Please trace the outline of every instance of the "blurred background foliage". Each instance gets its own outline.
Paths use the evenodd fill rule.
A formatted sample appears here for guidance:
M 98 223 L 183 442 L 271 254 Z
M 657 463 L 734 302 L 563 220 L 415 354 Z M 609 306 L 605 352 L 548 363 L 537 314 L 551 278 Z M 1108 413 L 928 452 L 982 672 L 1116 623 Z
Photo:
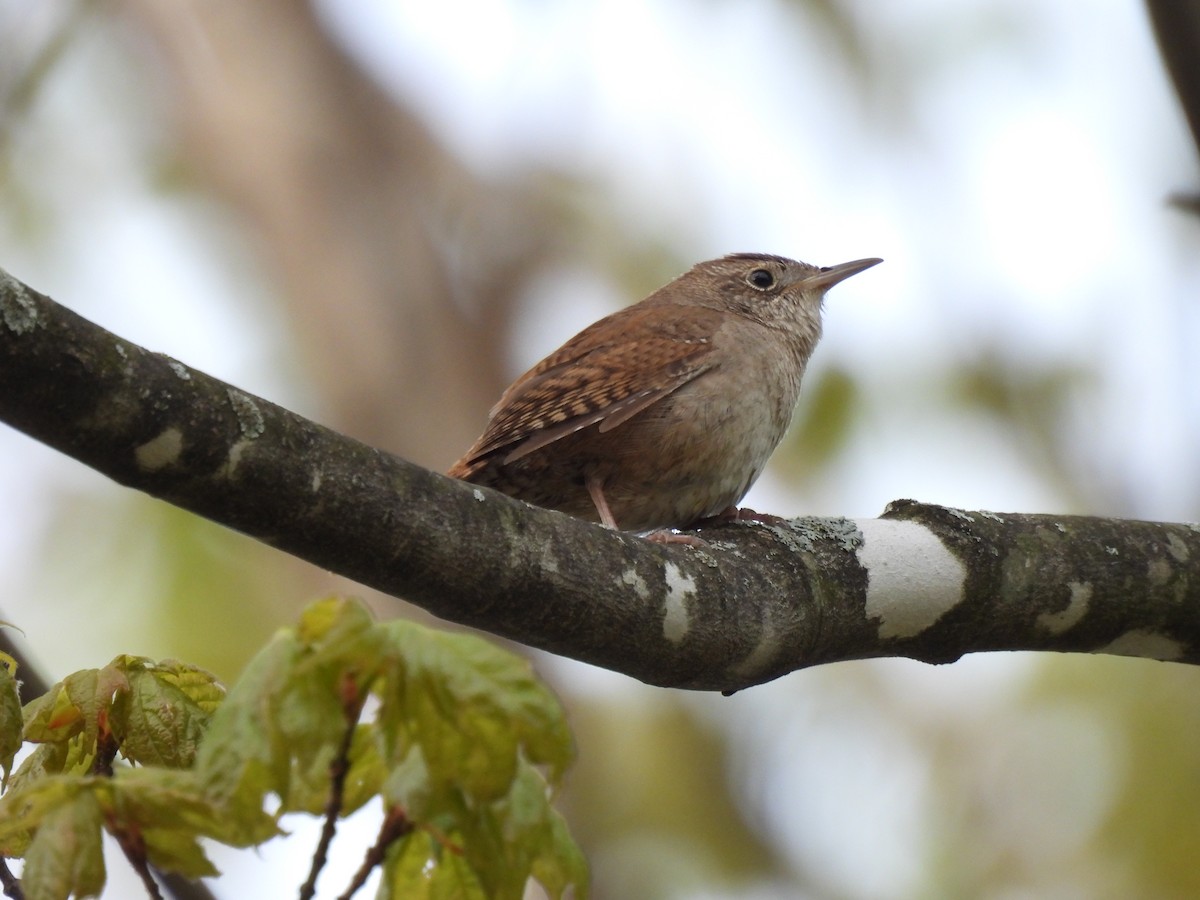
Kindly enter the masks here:
M 108 328 L 422 464 L 442 470 L 471 442 L 504 384 L 587 322 L 646 293 L 696 260 L 743 249 L 782 253 L 822 264 L 879 254 L 887 264 L 833 292 L 796 427 L 747 504 L 770 512 L 875 516 L 894 497 L 1002 510 L 1196 519 L 1200 488 L 1200 224 L 1164 198 L 1197 187 L 1197 156 L 1140 3 L 1106 0 L 1081 8 L 1066 1 L 662 0 L 647 2 L 239 0 L 0 0 L 0 266 Z M 1200 673 L 1140 660 L 993 654 L 935 669 L 901 660 L 829 665 L 727 699 L 659 690 L 563 660 L 535 657 L 568 706 L 581 753 L 562 803 L 593 862 L 597 898 L 1190 897 L 1200 894 Z M 118 488 L 7 429 L 0 434 L 3 617 L 23 627 L 30 650 L 52 679 L 124 652 L 186 659 L 233 679 L 252 650 L 308 599 L 330 590 L 361 591 L 241 537 Z M 227 866 L 238 887 L 279 884 L 312 843 Z M 369 597 L 380 616 L 424 616 L 390 598 Z

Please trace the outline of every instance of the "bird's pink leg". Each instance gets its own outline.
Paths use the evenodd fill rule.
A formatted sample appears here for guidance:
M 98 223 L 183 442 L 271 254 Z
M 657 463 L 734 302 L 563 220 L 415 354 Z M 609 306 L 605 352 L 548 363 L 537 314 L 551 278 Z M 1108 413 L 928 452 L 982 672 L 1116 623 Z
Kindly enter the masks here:
M 619 529 L 605 497 L 600 479 L 589 475 L 585 480 L 585 485 L 599 515 L 602 524 L 606 527 L 615 530 Z M 681 534 L 665 529 L 646 534 L 646 540 L 657 543 L 672 543 L 683 544 L 695 547 L 707 547 L 708 543 L 695 535 Z
M 604 526 L 613 530 L 618 530 L 615 519 L 604 496 L 600 479 L 590 475 L 585 480 L 585 485 Z

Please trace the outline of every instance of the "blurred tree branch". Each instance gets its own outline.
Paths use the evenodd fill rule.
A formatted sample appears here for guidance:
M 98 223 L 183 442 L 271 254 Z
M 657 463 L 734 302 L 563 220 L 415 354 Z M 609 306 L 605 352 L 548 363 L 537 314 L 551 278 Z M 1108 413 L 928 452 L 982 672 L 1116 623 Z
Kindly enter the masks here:
M 1195 144 L 1200 150 L 1200 4 L 1194 0 L 1146 0 L 1146 5 L 1164 64 L 1171 78 L 1190 127 Z
M 704 531 L 708 549 L 658 545 L 460 483 L 378 451 L 103 330 L 5 274 L 0 274 L 0 419 L 116 480 L 257 538 L 272 546 L 424 607 L 438 616 L 665 686 L 733 691 L 815 664 L 863 657 L 901 656 L 946 663 L 972 651 L 1022 649 L 1110 653 L 1200 663 L 1200 527 L 1114 519 L 973 513 L 900 501 L 877 520 L 800 519 L 778 527 L 731 525 Z
M 1146 0 L 1147 10 L 1164 64 L 1171 78 L 1191 131 L 1194 143 L 1200 154 L 1200 3 L 1195 0 Z M 1200 189 L 1172 196 L 1172 202 L 1179 207 L 1200 214 Z

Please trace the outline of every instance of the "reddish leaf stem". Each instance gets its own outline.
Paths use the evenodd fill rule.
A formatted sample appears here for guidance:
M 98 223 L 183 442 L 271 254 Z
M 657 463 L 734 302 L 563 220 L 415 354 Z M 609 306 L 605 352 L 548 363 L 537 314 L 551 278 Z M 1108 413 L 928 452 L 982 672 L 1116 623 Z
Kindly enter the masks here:
M 356 872 L 345 892 L 339 896 L 336 900 L 349 900 L 364 885 L 374 868 L 381 864 L 390 845 L 413 830 L 414 826 L 400 807 L 393 807 L 389 811 L 382 824 L 375 844 L 368 850 L 360 867 Z

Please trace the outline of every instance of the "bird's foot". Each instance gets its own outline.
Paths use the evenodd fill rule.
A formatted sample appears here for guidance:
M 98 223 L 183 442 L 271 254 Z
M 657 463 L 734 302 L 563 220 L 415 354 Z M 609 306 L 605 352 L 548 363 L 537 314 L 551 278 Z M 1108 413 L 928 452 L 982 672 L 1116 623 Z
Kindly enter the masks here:
M 662 544 L 682 544 L 700 549 L 709 547 L 709 543 L 696 535 L 683 533 L 666 529 L 660 529 L 645 535 L 645 539 L 652 542 Z
M 729 522 L 752 522 L 772 526 L 780 526 L 786 524 L 786 519 L 770 514 L 758 512 L 752 509 L 731 506 L 713 516 L 701 520 L 697 525 L 714 525 Z
M 786 519 L 771 514 L 761 513 L 751 509 L 731 506 L 716 514 L 699 520 L 688 528 L 699 529 L 719 525 L 730 522 L 752 522 L 770 526 L 780 526 L 786 524 Z M 644 535 L 645 539 L 655 543 L 666 544 L 683 544 L 698 548 L 708 548 L 709 543 L 697 535 L 668 529 L 660 529 Z

